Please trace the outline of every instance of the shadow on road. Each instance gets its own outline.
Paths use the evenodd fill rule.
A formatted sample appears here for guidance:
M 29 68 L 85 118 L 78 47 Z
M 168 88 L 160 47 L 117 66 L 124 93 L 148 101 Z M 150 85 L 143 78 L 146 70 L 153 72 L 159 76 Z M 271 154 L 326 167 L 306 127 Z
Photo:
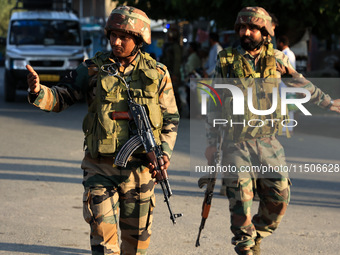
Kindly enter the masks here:
M 60 113 L 50 113 L 44 112 L 32 105 L 30 105 L 27 101 L 24 103 L 0 103 L 0 113 L 1 117 L 10 118 L 20 119 L 22 121 L 33 123 L 37 125 L 45 126 L 60 127 L 58 128 L 72 129 L 81 131 L 82 121 L 85 115 L 87 110 L 87 106 L 83 103 L 79 103 L 72 106 L 68 109 Z
M 291 204 L 296 205 L 319 207 L 340 208 L 340 188 L 339 181 L 329 181 L 317 180 L 297 179 L 293 179 L 293 185 L 291 189 L 292 193 L 291 198 Z
M 62 255 L 87 254 L 91 254 L 91 252 L 83 249 L 74 248 L 62 247 L 49 246 L 39 245 L 24 244 L 12 243 L 6 243 L 0 242 L 0 251 L 15 252 L 19 252 L 28 254 L 32 253 L 33 254 L 48 254 L 55 255 L 59 254 Z

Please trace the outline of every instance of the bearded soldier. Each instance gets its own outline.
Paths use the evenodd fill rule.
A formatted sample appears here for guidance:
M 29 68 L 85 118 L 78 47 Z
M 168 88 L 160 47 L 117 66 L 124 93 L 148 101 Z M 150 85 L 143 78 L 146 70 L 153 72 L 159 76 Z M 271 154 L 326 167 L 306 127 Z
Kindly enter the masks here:
M 155 166 L 148 162 L 145 151 L 138 149 L 130 157 L 126 167 L 120 167 L 114 164 L 116 155 L 122 147 L 136 131 L 134 125 L 130 125 L 131 118 L 128 112 L 128 98 L 127 89 L 123 82 L 111 73 L 114 68 L 129 85 L 129 92 L 135 102 L 145 106 L 151 125 L 155 140 L 162 148 L 165 171 L 169 166 L 171 156 L 175 143 L 179 118 L 172 85 L 166 66 L 157 62 L 146 53 L 142 53 L 140 49 L 144 43 L 151 44 L 150 20 L 144 12 L 136 8 L 125 6 L 114 9 L 108 18 L 105 28 L 105 32 L 112 48 L 111 52 L 99 52 L 92 58 L 85 61 L 75 70 L 71 72 L 57 85 L 49 88 L 41 84 L 37 73 L 30 66 L 26 66 L 30 73 L 27 78 L 29 87 L 29 102 L 46 111 L 59 112 L 85 98 L 88 105 L 88 112 L 83 121 L 83 129 L 85 136 L 85 155 L 81 166 L 84 171 L 83 185 L 85 189 L 83 198 L 84 216 L 86 222 L 90 224 L 91 230 L 90 234 L 92 254 L 146 254 L 150 240 L 153 209 L 155 205 L 154 184 L 153 178 L 155 174 L 152 170 Z M 118 241 L 117 223 L 121 229 L 121 246 Z
M 301 75 L 294 70 L 287 57 L 280 51 L 274 49 L 268 38 L 274 35 L 270 16 L 262 7 L 246 7 L 239 12 L 235 23 L 235 30 L 240 38 L 240 47 L 223 49 L 219 54 L 214 78 L 229 78 L 237 81 L 235 85 L 243 92 L 245 99 L 248 92 L 253 99 L 254 108 L 260 110 L 266 110 L 271 108 L 272 104 L 271 100 L 273 91 L 279 84 L 279 80 L 282 75 L 288 75 L 292 77 L 292 82 L 287 83 L 288 86 L 302 88 L 309 91 L 311 95 L 310 101 L 323 108 L 329 109 L 340 113 L 340 99 L 333 100 Z M 287 208 L 290 198 L 290 181 L 288 177 L 280 173 L 268 178 L 261 178 L 252 172 L 247 175 L 241 174 L 224 179 L 228 198 L 231 218 L 231 230 L 234 236 L 232 240 L 237 254 L 260 254 L 260 243 L 262 239 L 272 234 L 279 224 Z M 277 124 L 258 126 L 253 122 L 251 126 L 233 125 L 225 128 L 226 132 L 223 148 L 223 165 L 235 166 L 238 170 L 245 166 L 284 166 L 286 162 L 283 149 L 276 136 L 283 129 Z M 206 150 L 206 156 L 211 166 L 216 148 L 218 129 L 212 125 L 212 119 L 222 119 L 233 120 L 237 123 L 247 122 L 251 119 L 263 121 L 263 117 L 270 119 L 283 120 L 287 117 L 281 115 L 280 106 L 269 116 L 261 116 L 254 114 L 247 109 L 241 117 L 233 115 L 232 107 L 233 105 L 232 94 L 226 90 L 223 95 L 223 108 L 220 112 L 212 103 L 209 107 L 207 135 L 208 139 L 208 146 Z M 255 192 L 259 194 L 260 202 L 257 214 L 251 217 L 251 207 Z

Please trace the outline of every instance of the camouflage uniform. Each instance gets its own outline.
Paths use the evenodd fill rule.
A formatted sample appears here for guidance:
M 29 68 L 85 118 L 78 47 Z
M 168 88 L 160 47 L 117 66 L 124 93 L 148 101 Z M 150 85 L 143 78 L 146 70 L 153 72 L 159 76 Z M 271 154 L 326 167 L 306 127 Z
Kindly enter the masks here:
M 231 230 L 234 235 L 231 242 L 236 245 L 235 250 L 240 254 L 254 254 L 249 249 L 273 232 L 278 226 L 286 210 L 290 197 L 290 179 L 280 173 L 269 176 L 260 176 L 255 173 L 241 175 L 237 174 L 234 176 L 229 174 L 224 180 L 226 184 L 231 218 Z M 272 49 L 272 45 L 265 43 L 262 47 L 259 55 L 255 58 L 239 46 L 233 49 L 226 49 L 219 53 L 215 74 L 215 78 L 265 78 L 270 77 L 279 79 L 283 75 L 290 75 L 293 79 L 286 85 L 308 89 L 311 94 L 311 102 L 325 108 L 329 106 L 332 99 L 294 70 L 287 57 L 280 51 Z M 286 162 L 283 148 L 275 136 L 279 132 L 277 128 L 253 130 L 249 130 L 244 134 L 235 126 L 234 130 L 228 129 L 224 142 L 224 154 L 223 165 L 235 166 L 238 170 L 246 166 L 284 166 Z M 275 34 L 271 27 L 268 13 L 264 9 L 257 7 L 248 7 L 241 10 L 235 25 L 236 33 L 242 24 L 254 24 L 260 27 L 265 27 L 269 35 Z M 225 115 L 230 109 L 219 109 L 210 103 L 208 117 L 207 131 L 208 145 L 216 146 L 218 130 L 211 125 L 213 119 L 228 119 Z M 259 212 L 251 219 L 251 207 L 255 192 L 260 196 Z M 266 65 L 271 61 L 263 60 L 271 54 L 275 59 L 272 71 L 266 72 Z M 224 103 L 228 102 L 228 96 L 226 92 L 223 99 Z M 266 110 L 271 107 L 267 105 L 262 108 Z M 234 63 L 239 59 L 242 63 Z M 238 80 L 241 87 L 243 81 Z M 230 64 L 227 59 L 232 59 Z M 253 96 L 258 96 L 255 91 Z M 257 82 L 254 86 L 260 86 Z
M 91 151 L 91 144 L 85 139 L 87 149 L 81 166 L 84 171 L 83 185 L 85 189 L 83 197 L 83 205 L 84 219 L 92 226 L 90 235 L 92 254 L 122 254 L 126 255 L 139 254 L 145 254 L 150 242 L 153 209 L 155 205 L 154 182 L 147 167 L 149 163 L 144 152 L 138 149 L 130 158 L 126 167 L 119 167 L 114 164 L 114 157 L 122 145 L 122 141 L 117 140 L 117 148 L 113 153 L 103 154 Z M 82 63 L 78 68 L 70 73 L 58 84 L 51 88 L 42 85 L 38 96 L 31 103 L 46 111 L 60 112 L 86 97 L 89 107 L 89 113 L 98 100 L 98 86 L 102 87 L 108 77 L 97 64 L 111 64 L 115 62 L 113 54 L 106 54 L 98 53 L 95 57 Z M 160 123 L 162 123 L 158 137 L 163 152 L 170 159 L 176 140 L 179 117 L 169 72 L 165 66 L 151 59 L 148 54 L 138 51 L 136 58 L 126 67 L 120 66 L 118 72 L 125 80 L 137 79 L 137 82 L 145 82 L 139 77 L 133 78 L 134 74 L 139 73 L 141 63 L 151 63 L 149 69 L 154 69 L 158 75 L 157 93 L 148 97 L 155 98 L 157 107 L 161 109 Z M 112 102 L 121 100 L 127 107 L 126 96 L 126 90 L 118 83 L 112 83 L 110 91 L 118 91 L 115 98 L 112 93 L 108 96 Z M 128 139 L 130 135 L 128 127 L 129 119 L 116 120 L 113 133 L 119 137 L 120 133 L 126 134 Z M 121 233 L 122 246 L 119 246 L 117 226 L 118 222 Z M 131 7 L 121 7 L 119 11 L 128 13 Z M 152 42 L 148 35 L 143 38 L 145 42 Z M 115 112 L 114 104 L 110 104 L 111 110 Z M 87 116 L 82 124 L 86 126 Z M 87 129 L 86 127 L 84 131 L 86 135 Z

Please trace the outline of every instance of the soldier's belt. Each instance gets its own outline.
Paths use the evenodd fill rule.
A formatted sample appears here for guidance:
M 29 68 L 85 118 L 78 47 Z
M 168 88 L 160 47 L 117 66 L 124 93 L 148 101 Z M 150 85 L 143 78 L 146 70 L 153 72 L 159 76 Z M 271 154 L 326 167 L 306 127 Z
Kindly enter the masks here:
M 132 118 L 129 113 L 130 112 L 113 112 L 112 115 L 112 119 L 115 120 L 132 120 Z

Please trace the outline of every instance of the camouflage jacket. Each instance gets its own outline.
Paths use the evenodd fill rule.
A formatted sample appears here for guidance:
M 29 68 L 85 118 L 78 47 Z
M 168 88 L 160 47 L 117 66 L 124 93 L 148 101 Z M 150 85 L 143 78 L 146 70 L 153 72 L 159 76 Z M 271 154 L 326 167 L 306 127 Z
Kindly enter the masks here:
M 291 77 L 291 79 L 285 81 L 285 85 L 292 87 L 297 87 L 306 89 L 311 92 L 311 97 L 310 102 L 315 104 L 323 108 L 327 108 L 331 102 L 331 97 L 323 92 L 294 69 L 290 63 L 288 57 L 281 51 L 274 49 L 274 56 L 276 60 L 276 78 L 280 79 L 282 77 Z M 211 103 L 207 119 L 206 131 L 207 139 L 207 143 L 212 146 L 216 145 L 217 140 L 217 135 L 218 129 L 212 127 L 212 120 L 215 119 L 223 118 L 221 108 L 214 107 L 212 110 Z M 254 70 L 260 70 L 260 54 L 255 58 L 247 52 L 239 45 L 236 49 L 248 62 Z M 215 70 L 214 78 L 228 78 L 223 76 L 222 71 L 221 62 L 218 58 L 217 64 Z
M 88 66 L 84 61 L 77 69 L 72 71 L 63 78 L 60 83 L 50 88 L 42 85 L 41 90 L 36 98 L 33 100 L 29 98 L 29 102 L 34 105 L 45 111 L 60 112 L 77 102 L 86 99 L 88 106 L 94 101 L 97 81 L 97 76 L 93 68 Z M 177 131 L 179 122 L 179 116 L 171 80 L 168 70 L 163 64 L 157 62 L 156 70 L 160 73 L 161 77 L 159 87 L 159 102 L 163 116 L 163 124 L 160 138 L 163 152 L 170 158 L 174 147 L 177 135 Z M 119 74 L 125 78 L 132 74 L 134 68 L 140 59 L 139 53 L 129 66 L 125 68 L 122 65 L 119 69 Z M 109 58 L 107 58 L 107 64 L 113 61 Z

